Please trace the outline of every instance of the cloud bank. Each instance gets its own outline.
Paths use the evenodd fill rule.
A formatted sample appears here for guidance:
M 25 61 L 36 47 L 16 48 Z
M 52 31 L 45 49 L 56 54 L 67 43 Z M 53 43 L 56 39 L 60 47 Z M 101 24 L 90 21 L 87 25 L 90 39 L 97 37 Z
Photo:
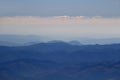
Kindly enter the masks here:
M 107 18 L 99 16 L 90 17 L 80 16 L 72 16 L 74 17 L 68 16 L 60 16 L 46 17 L 42 17 L 24 16 L 16 16 L 14 17 L 0 17 L 0 34 L 16 34 L 39 35 L 50 37 L 59 38 L 59 39 L 66 38 L 71 38 L 86 37 L 102 38 L 106 38 L 111 37 L 109 38 L 116 37 L 120 37 L 120 18 Z
M 73 17 L 69 16 L 60 16 L 46 17 L 40 17 L 26 16 L 17 16 L 13 17 L 0 17 L 0 22 L 1 24 L 4 23 L 8 24 L 6 23 L 17 24 L 120 24 L 120 18 L 105 18 L 100 16 L 96 16 L 89 18 L 90 17 L 81 16 L 77 16 Z

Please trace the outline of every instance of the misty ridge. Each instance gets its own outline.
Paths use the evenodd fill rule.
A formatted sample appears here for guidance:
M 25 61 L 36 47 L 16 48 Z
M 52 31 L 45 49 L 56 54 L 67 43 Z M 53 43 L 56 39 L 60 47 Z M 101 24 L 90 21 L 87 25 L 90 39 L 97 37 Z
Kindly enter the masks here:
M 41 43 L 48 43 L 53 41 L 54 43 L 54 41 L 58 42 L 61 41 L 59 42 L 64 42 L 72 44 L 83 45 L 93 45 L 100 44 L 98 45 L 113 44 L 119 44 L 120 42 L 120 38 L 94 38 L 80 37 L 69 39 L 70 38 L 66 39 L 58 39 L 54 37 L 51 38 L 51 37 L 39 35 L 0 35 L 0 46 L 25 46 Z
M 4 36 L 1 38 L 0 47 L 0 80 L 120 80 L 120 45 L 119 43 L 103 44 L 99 44 L 93 43 L 95 44 L 89 44 L 85 45 L 79 41 L 71 41 L 67 42 L 63 41 L 58 41 L 56 40 L 44 42 L 37 40 L 39 38 L 34 38 L 30 36 L 29 38 L 21 36 L 12 38 L 10 37 L 12 36 L 8 35 L 6 39 Z M 19 44 L 16 45 L 17 41 Z M 26 44 L 19 43 L 22 42 Z M 2 40 L 5 39 L 7 40 L 3 40 L 5 41 Z M 18 45 L 21 44 L 23 45 Z
M 120 0 L 0 0 L 0 80 L 120 80 Z

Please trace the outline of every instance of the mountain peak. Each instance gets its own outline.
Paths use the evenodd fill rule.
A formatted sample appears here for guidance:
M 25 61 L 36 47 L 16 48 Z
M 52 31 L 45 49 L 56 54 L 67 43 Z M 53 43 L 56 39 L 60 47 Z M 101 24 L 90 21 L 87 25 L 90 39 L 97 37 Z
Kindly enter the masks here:
M 79 41 L 73 40 L 75 41 L 73 41 L 68 42 L 72 45 L 82 45 Z

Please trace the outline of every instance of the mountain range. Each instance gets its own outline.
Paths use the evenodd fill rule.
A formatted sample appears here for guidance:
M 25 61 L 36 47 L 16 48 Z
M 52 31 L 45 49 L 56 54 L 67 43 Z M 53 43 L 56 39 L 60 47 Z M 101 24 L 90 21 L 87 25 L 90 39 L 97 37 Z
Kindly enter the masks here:
M 85 45 L 93 45 L 98 44 L 102 45 L 109 44 L 119 44 L 120 42 L 120 38 L 105 38 L 101 39 L 97 38 L 86 38 L 80 37 L 66 40 L 62 39 L 61 40 L 57 39 L 50 38 L 43 36 L 45 37 L 38 35 L 0 35 L 0 46 L 26 46 L 35 44 L 39 43 L 43 43 L 44 42 L 45 43 L 52 42 L 56 41 L 54 42 L 59 41 L 61 41 L 69 43 L 76 45 L 82 45 L 80 44 Z
M 69 43 L 58 41 L 51 41 L 53 42 L 43 43 L 39 43 L 31 45 L 23 46 L 12 46 L 14 47 L 6 46 L 0 46 L 0 80 L 120 80 L 120 44 L 100 45 L 74 45 Z

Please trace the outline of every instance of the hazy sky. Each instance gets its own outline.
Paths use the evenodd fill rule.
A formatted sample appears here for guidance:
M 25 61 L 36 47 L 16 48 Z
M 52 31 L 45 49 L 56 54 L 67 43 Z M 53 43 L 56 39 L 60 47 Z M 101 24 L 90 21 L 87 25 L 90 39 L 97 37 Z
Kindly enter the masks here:
M 81 37 L 100 38 L 107 38 L 120 37 L 120 0 L 0 0 L 0 34 L 17 34 L 34 35 L 38 35 L 51 37 L 58 38 L 76 38 Z
M 0 0 L 0 16 L 61 16 L 65 15 L 70 16 L 97 16 L 112 17 L 116 17 L 120 16 L 120 0 Z

